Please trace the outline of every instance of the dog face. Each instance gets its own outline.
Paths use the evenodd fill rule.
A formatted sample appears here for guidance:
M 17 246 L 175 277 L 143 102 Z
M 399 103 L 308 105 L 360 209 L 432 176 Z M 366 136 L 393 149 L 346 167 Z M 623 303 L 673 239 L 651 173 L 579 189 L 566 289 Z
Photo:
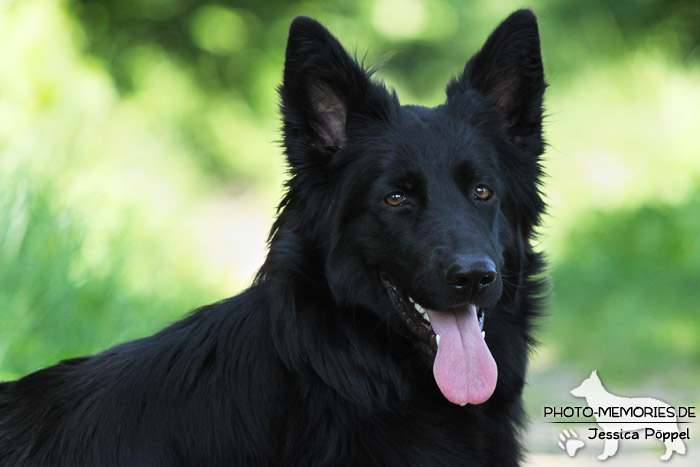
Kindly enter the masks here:
M 433 109 L 400 105 L 396 95 L 372 80 L 324 27 L 309 18 L 296 18 L 291 27 L 281 90 L 285 145 L 292 174 L 279 223 L 296 223 L 311 242 L 318 245 L 331 292 L 338 304 L 365 309 L 390 325 L 394 333 L 413 339 L 414 345 L 434 361 L 435 378 L 446 397 L 456 403 L 480 403 L 491 395 L 496 383 L 496 364 L 481 334 L 486 317 L 507 294 L 511 301 L 517 292 L 527 241 L 543 207 L 537 188 L 540 172 L 538 159 L 543 147 L 541 128 L 544 83 L 536 20 L 530 11 L 518 11 L 501 24 L 488 39 L 481 51 L 469 60 L 461 76 L 448 84 L 446 103 Z M 461 374 L 477 383 L 454 380 L 453 374 Z M 296 220 L 283 216 L 294 211 Z

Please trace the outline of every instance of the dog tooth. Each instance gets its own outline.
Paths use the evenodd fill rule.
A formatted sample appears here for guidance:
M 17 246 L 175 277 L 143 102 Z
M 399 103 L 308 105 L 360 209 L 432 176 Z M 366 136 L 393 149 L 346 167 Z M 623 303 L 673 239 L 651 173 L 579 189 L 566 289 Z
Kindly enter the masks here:
M 436 334 L 436 342 L 439 347 L 440 341 L 440 335 L 438 334 Z
M 430 317 L 428 313 L 426 311 L 426 313 L 422 315 L 425 320 L 429 323 L 430 323 Z
M 465 403 L 461 403 L 460 406 L 463 407 L 467 404 Z
M 421 314 L 423 314 L 425 313 L 425 309 L 420 305 L 418 303 L 414 303 L 414 306 L 417 311 Z
M 485 339 L 485 331 L 482 331 L 481 335 L 483 336 L 481 337 Z
M 409 302 L 413 304 L 414 303 L 414 299 L 413 298 L 409 296 L 408 298 Z

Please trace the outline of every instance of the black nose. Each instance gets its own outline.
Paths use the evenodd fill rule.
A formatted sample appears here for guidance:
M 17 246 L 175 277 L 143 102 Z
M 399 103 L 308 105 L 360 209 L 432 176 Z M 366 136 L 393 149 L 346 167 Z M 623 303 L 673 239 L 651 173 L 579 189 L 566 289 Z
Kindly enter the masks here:
M 496 280 L 497 276 L 496 266 L 492 260 L 484 255 L 457 255 L 445 270 L 445 280 L 448 285 L 461 292 L 470 292 L 474 294 L 481 292 L 492 284 Z

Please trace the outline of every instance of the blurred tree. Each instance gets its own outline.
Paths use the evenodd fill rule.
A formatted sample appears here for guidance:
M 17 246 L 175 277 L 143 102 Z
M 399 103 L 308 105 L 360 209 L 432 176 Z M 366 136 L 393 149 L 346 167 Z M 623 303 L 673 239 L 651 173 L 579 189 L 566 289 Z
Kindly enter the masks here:
M 557 354 L 585 369 L 594 368 L 609 370 L 611 374 L 638 380 L 663 371 L 678 371 L 697 379 L 700 357 L 700 278 L 700 192 L 696 194 L 685 203 L 678 206 L 656 204 L 592 215 L 583 221 L 567 236 L 566 251 L 557 262 L 552 275 L 555 291 L 551 315 L 546 322 L 546 342 L 556 343 Z M 678 381 L 678 385 L 686 385 L 689 381 Z
M 495 12 L 481 2 L 464 2 L 453 0 L 413 0 L 409 3 L 418 5 L 419 27 L 403 24 L 387 26 L 386 18 L 375 20 L 376 15 L 400 14 L 401 1 L 357 2 L 347 0 L 330 4 L 318 1 L 267 1 L 205 2 L 189 0 L 72 0 L 72 7 L 83 23 L 89 36 L 89 51 L 106 60 L 121 87 L 128 91 L 133 85 L 130 78 L 129 50 L 144 46 L 163 48 L 172 60 L 184 65 L 192 63 L 203 86 L 226 87 L 234 86 L 245 91 L 256 77 L 256 64 L 270 54 L 279 55 L 282 50 L 289 20 L 297 14 L 319 13 L 321 21 L 328 18 L 331 25 L 340 18 L 352 20 L 353 39 L 347 44 L 382 49 L 401 47 L 401 56 L 394 58 L 391 66 L 409 74 L 418 67 L 435 71 L 444 71 L 446 59 L 455 57 L 463 60 L 483 38 L 478 36 L 493 27 L 493 23 L 506 14 L 507 7 Z M 593 41 L 613 41 L 616 33 L 622 42 L 608 51 L 612 55 L 626 53 L 652 39 L 657 46 L 686 58 L 697 58 L 700 41 L 700 6 L 693 0 L 657 0 L 641 2 L 633 0 L 596 0 L 585 2 L 566 0 L 535 1 L 531 7 L 544 19 L 545 30 L 555 30 L 559 37 L 546 43 L 548 48 L 563 52 L 572 44 L 561 38 L 582 36 Z M 419 95 L 424 82 L 419 79 L 412 91 Z
M 207 109 L 215 102 L 238 99 L 257 122 L 272 122 L 276 110 L 274 89 L 280 80 L 286 31 L 291 18 L 299 13 L 312 15 L 328 25 L 350 47 L 359 46 L 358 55 L 371 46 L 372 52 L 397 50 L 381 73 L 402 89 L 405 98 L 415 98 L 433 104 L 440 100 L 444 83 L 457 72 L 490 30 L 511 9 L 519 7 L 518 1 L 495 9 L 485 2 L 449 0 L 379 0 L 375 2 L 342 1 L 338 2 L 268 0 L 264 1 L 208 2 L 189 0 L 71 0 L 70 5 L 84 26 L 87 37 L 87 50 L 106 63 L 122 93 L 137 93 L 142 85 L 143 68 L 158 62 L 166 64 L 171 74 L 179 74 L 195 88 L 190 94 L 198 96 L 195 105 L 165 112 L 183 115 L 174 119 L 174 131 L 186 135 L 191 151 L 210 174 L 221 180 L 235 179 L 240 183 L 256 178 L 265 163 L 250 171 L 248 165 L 239 163 L 232 154 L 241 155 L 231 144 L 222 144 Z M 633 1 L 594 0 L 588 2 L 553 0 L 541 0 L 531 5 L 541 18 L 546 59 L 560 76 L 575 69 L 595 54 L 598 61 L 606 56 L 613 58 L 650 44 L 683 59 L 697 59 L 700 36 L 700 9 L 695 1 L 677 0 Z M 377 57 L 370 57 L 370 64 L 381 60 Z

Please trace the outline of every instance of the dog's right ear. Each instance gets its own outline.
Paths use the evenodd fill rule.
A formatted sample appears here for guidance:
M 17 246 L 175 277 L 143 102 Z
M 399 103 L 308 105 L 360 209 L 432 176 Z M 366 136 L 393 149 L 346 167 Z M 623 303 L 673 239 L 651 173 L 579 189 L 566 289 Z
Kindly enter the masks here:
M 315 158 L 319 156 L 325 161 L 347 142 L 349 126 L 354 122 L 388 118 L 389 95 L 383 86 L 371 81 L 368 73 L 356 61 L 351 58 L 336 38 L 318 22 L 308 17 L 296 17 L 291 24 L 286 52 L 283 83 L 280 88 L 284 141 L 290 165 L 294 168 L 309 163 L 309 157 Z

